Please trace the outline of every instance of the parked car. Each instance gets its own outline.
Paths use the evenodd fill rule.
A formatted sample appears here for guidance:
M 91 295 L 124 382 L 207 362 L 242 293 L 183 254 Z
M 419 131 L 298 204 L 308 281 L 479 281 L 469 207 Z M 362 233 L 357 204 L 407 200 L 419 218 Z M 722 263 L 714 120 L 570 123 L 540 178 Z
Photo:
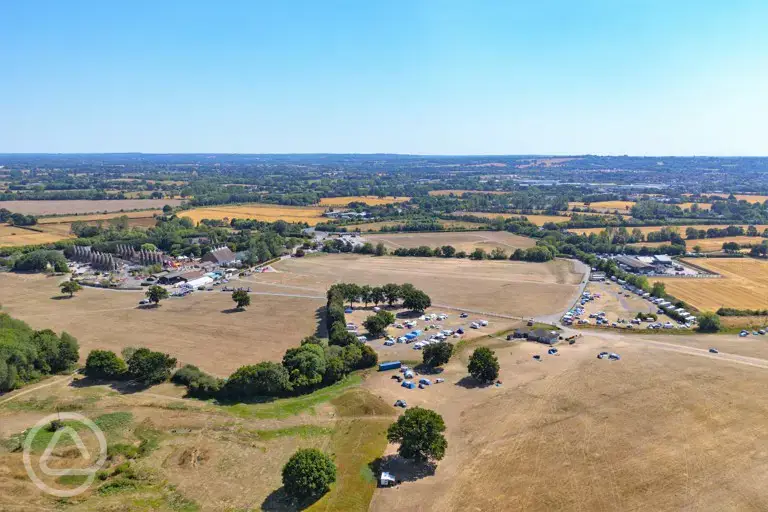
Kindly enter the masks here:
M 407 404 L 405 400 L 397 400 L 394 405 L 396 407 L 407 408 Z
M 469 316 L 466 312 L 462 312 L 460 315 L 460 318 L 467 318 Z
M 710 348 L 709 351 L 710 353 L 714 353 L 715 354 L 719 353 L 718 349 L 714 348 Z

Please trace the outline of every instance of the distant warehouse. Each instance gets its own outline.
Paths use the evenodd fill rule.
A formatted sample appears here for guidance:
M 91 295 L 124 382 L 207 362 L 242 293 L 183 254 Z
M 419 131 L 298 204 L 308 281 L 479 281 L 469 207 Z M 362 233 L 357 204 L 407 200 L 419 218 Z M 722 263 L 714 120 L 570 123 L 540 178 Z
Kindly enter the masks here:
M 631 272 L 636 273 L 648 273 L 653 271 L 655 267 L 654 266 L 639 259 L 635 257 L 622 255 L 615 258 L 615 261 L 622 267 Z

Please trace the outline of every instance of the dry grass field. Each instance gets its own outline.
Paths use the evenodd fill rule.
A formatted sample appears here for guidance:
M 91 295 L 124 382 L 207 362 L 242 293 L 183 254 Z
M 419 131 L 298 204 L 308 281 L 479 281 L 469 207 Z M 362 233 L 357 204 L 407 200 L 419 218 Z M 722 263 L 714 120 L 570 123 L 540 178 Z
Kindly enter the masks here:
M 583 208 L 587 207 L 599 211 L 610 211 L 617 210 L 620 212 L 629 212 L 636 202 L 633 201 L 600 201 L 591 203 L 588 205 L 582 202 L 568 202 L 570 208 L 578 207 Z
M 570 215 L 556 216 L 558 215 L 532 214 L 518 214 L 500 213 L 478 212 L 465 212 L 465 214 L 492 219 L 499 217 L 506 218 L 504 219 L 525 217 L 532 223 L 538 226 L 541 226 L 549 222 L 560 223 L 570 221 Z
M 756 440 L 768 435 L 764 417 L 768 410 L 768 397 L 761 391 L 768 383 L 768 360 L 721 360 L 708 354 L 706 346 L 719 346 L 719 337 L 690 336 L 671 342 L 662 337 L 586 333 L 574 346 L 560 345 L 558 357 L 548 356 L 543 346 L 526 342 L 488 341 L 501 361 L 500 387 L 476 387 L 465 379 L 467 352 L 451 361 L 442 375 L 446 383 L 420 390 L 404 391 L 382 374 L 365 381 L 365 386 L 388 401 L 406 397 L 409 407 L 421 406 L 436 410 L 446 421 L 447 453 L 432 475 L 396 459 L 387 467 L 406 482 L 394 489 L 377 489 L 371 508 L 373 512 L 403 509 L 419 502 L 419 510 L 438 511 L 496 510 L 663 511 L 693 510 L 710 511 L 765 510 L 768 506 L 767 478 L 768 454 Z M 623 359 L 617 362 L 596 359 L 595 354 L 602 350 L 617 351 Z M 768 345 L 764 342 L 755 344 L 756 357 L 768 358 Z M 542 354 L 542 363 L 532 359 L 533 354 Z
M 664 227 L 674 229 L 684 237 L 686 229 L 689 227 L 693 227 L 699 230 L 706 230 L 710 228 L 717 228 L 722 229 L 728 227 L 729 224 L 719 225 L 708 224 L 704 225 L 700 225 L 658 226 L 642 226 L 638 228 L 645 234 L 652 232 L 658 232 Z M 574 232 L 589 234 L 593 233 L 598 234 L 606 228 L 579 228 L 577 229 L 573 229 Z M 756 225 L 756 229 L 761 233 L 766 229 L 768 229 L 768 225 Z M 633 227 L 629 227 L 627 228 L 630 232 L 636 228 Z M 746 225 L 740 225 L 746 230 L 748 226 Z
M 132 211 L 119 213 L 101 214 L 69 215 L 49 217 L 43 217 L 38 219 L 38 225 L 62 223 L 71 223 L 77 221 L 83 221 L 87 222 L 96 221 L 106 221 L 115 218 L 125 216 L 132 220 L 148 218 L 152 219 L 154 215 L 161 214 L 163 210 Z
M 343 226 L 349 231 L 357 230 L 364 231 L 377 231 L 383 227 L 391 227 L 405 224 L 404 222 L 392 221 L 379 221 L 377 222 L 372 222 L 347 225 Z M 446 220 L 442 219 L 437 219 L 437 222 L 443 226 L 450 229 L 475 229 L 475 231 L 486 224 L 461 221 Z
M 761 237 L 736 236 L 730 237 L 690 240 L 686 240 L 686 244 L 687 250 L 692 251 L 694 246 L 699 246 L 704 253 L 721 251 L 723 244 L 729 242 L 735 242 L 741 245 L 758 245 L 765 239 Z M 657 247 L 666 244 L 670 242 L 641 242 L 643 243 L 629 244 L 636 247 Z
M 246 279 L 262 287 L 272 286 L 274 291 L 323 295 L 333 282 L 352 282 L 375 285 L 409 282 L 429 294 L 435 307 L 442 305 L 470 311 L 483 311 L 505 315 L 520 316 L 551 314 L 565 309 L 573 302 L 583 275 L 573 269 L 571 262 L 560 260 L 544 264 L 504 261 L 476 261 L 457 259 L 391 257 L 375 257 L 355 255 L 320 255 L 311 257 L 286 259 L 274 265 L 277 273 L 254 274 Z
M 39 215 L 57 215 L 114 212 L 145 209 L 158 209 L 166 205 L 175 206 L 180 205 L 182 201 L 177 199 L 128 199 L 124 200 L 54 200 L 36 201 L 32 200 L 16 201 L 6 201 L 0 202 L 0 207 L 5 208 L 15 213 Z
M 735 198 L 740 201 L 741 200 L 747 201 L 751 203 L 763 203 L 768 200 L 768 195 L 744 194 L 734 194 Z M 718 193 L 714 193 L 710 194 L 704 194 L 710 196 L 715 196 L 723 198 L 728 198 L 730 194 Z M 691 194 L 682 194 L 685 196 L 689 196 Z
M 121 291 L 86 288 L 71 299 L 58 299 L 57 278 L 47 278 L 37 275 L 0 274 L 0 303 L 6 312 L 29 323 L 33 328 L 50 328 L 69 332 L 79 339 L 82 355 L 95 348 L 120 351 L 123 347 L 141 345 L 171 353 L 181 362 L 194 364 L 214 374 L 225 376 L 243 364 L 254 363 L 264 360 L 280 360 L 286 349 L 297 344 L 300 339 L 315 332 L 317 325 L 316 310 L 325 304 L 324 292 L 311 294 L 304 292 L 270 288 L 260 288 L 250 282 L 254 292 L 267 291 L 270 295 L 252 295 L 252 307 L 243 312 L 230 312 L 233 305 L 230 294 L 219 291 L 196 292 L 187 297 L 167 299 L 156 309 L 139 309 L 136 304 L 145 296 L 142 292 Z
M 489 252 L 498 246 L 508 253 L 517 248 L 527 248 L 535 245 L 535 241 L 529 238 L 516 235 L 507 232 L 487 231 L 479 231 L 477 232 L 451 232 L 379 234 L 365 236 L 365 240 L 375 244 L 383 242 L 387 248 L 394 249 L 401 247 L 409 248 L 423 246 L 435 247 L 445 245 L 452 245 L 458 251 L 464 250 L 470 252 L 479 247 Z
M 510 192 L 498 191 L 493 191 L 471 190 L 433 190 L 428 192 L 429 195 L 436 196 L 444 196 L 452 194 L 456 196 L 460 196 L 465 193 L 488 194 L 506 194 Z
M 52 243 L 69 237 L 69 228 L 67 227 L 67 233 L 63 234 L 46 230 L 46 232 L 40 232 L 11 226 L 4 224 L 0 224 L 0 247 L 15 247 L 27 245 L 43 244 Z
M 191 218 L 196 223 L 203 219 L 253 219 L 271 222 L 282 220 L 289 222 L 305 222 L 310 225 L 315 225 L 326 220 L 322 216 L 326 208 L 318 207 L 297 207 L 261 204 L 249 204 L 234 206 L 222 206 L 198 208 L 181 212 L 179 216 Z
M 385 197 L 371 196 L 346 196 L 342 197 L 321 198 L 319 205 L 325 207 L 330 206 L 345 207 L 351 202 L 355 202 L 364 203 L 368 205 L 375 206 L 405 202 L 409 201 L 411 197 L 397 197 L 389 196 Z
M 723 258 L 701 259 L 690 259 L 691 263 L 721 274 L 722 278 L 693 279 L 673 278 L 661 279 L 653 278 L 665 283 L 667 291 L 674 296 L 691 304 L 702 311 L 714 311 L 721 307 L 729 307 L 743 309 L 768 309 L 768 261 L 762 261 L 750 258 Z

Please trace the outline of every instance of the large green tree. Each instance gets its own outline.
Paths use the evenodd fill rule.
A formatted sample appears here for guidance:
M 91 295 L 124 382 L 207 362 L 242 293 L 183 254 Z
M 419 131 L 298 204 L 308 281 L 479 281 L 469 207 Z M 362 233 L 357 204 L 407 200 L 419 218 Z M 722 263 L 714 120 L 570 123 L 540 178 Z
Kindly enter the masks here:
M 438 343 L 433 343 L 423 348 L 423 363 L 430 367 L 438 367 L 448 362 L 453 353 L 453 344 L 446 342 L 442 342 Z
M 278 396 L 291 390 L 290 377 L 287 369 L 280 364 L 272 362 L 262 362 L 255 365 L 242 366 L 228 378 L 223 388 L 224 395 L 229 398 L 242 400 L 262 396 Z
M 146 290 L 145 294 L 149 301 L 157 305 L 160 301 L 165 299 L 169 297 L 169 293 L 164 287 L 157 285 L 152 285 Z
M 129 376 L 144 385 L 152 385 L 164 382 L 170 378 L 171 374 L 171 370 L 175 367 L 177 360 L 164 353 L 153 351 L 147 348 L 138 348 L 131 356 L 127 363 Z
M 72 280 L 63 282 L 59 286 L 62 293 L 67 294 L 71 297 L 78 291 L 82 290 L 82 286 L 78 283 Z
M 104 350 L 92 350 L 88 355 L 84 372 L 86 376 L 96 379 L 120 379 L 125 377 L 127 372 L 127 366 L 125 362 L 112 351 Z
M 387 436 L 389 442 L 400 444 L 398 452 L 402 457 L 420 462 L 431 462 L 444 458 L 447 442 L 443 434 L 446 428 L 443 418 L 437 413 L 431 410 L 417 407 L 408 410 L 394 423 L 389 426 Z
M 486 347 L 479 347 L 472 353 L 468 366 L 468 372 L 477 380 L 483 382 L 491 382 L 497 379 L 500 367 L 495 353 L 490 349 Z
M 404 296 L 403 305 L 406 309 L 422 313 L 431 306 L 431 299 L 426 293 L 420 290 L 414 290 L 409 292 Z
M 247 291 L 243 290 L 236 290 L 232 292 L 232 299 L 236 304 L 237 308 L 242 310 L 243 309 L 251 304 L 251 298 Z
M 698 316 L 698 320 L 699 330 L 705 332 L 716 332 L 720 330 L 721 326 L 720 317 L 715 313 L 709 312 L 705 312 Z
M 331 484 L 336 481 L 336 467 L 332 459 L 326 454 L 314 448 L 300 449 L 292 455 L 282 470 L 282 480 L 286 494 L 298 500 L 302 500 L 319 497 L 328 491 Z

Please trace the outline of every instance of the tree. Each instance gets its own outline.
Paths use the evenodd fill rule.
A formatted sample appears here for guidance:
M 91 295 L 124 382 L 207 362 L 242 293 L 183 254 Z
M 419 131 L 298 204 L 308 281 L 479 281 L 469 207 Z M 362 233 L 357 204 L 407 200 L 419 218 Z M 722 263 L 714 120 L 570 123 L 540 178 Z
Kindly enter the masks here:
M 507 258 L 506 252 L 501 248 L 497 247 L 493 249 L 491 253 L 490 258 L 494 260 L 506 260 Z
M 698 320 L 699 330 L 703 332 L 716 332 L 720 330 L 721 326 L 720 320 L 719 316 L 715 313 L 709 312 L 705 312 L 698 316 Z
M 357 342 L 357 338 L 355 334 L 348 331 L 345 324 L 340 321 L 336 321 L 331 327 L 329 335 L 329 345 L 346 346 Z
M 386 298 L 386 301 L 390 307 L 394 305 L 400 297 L 400 288 L 397 284 L 389 283 L 390 284 L 385 284 L 382 288 Z
M 232 292 L 232 299 L 236 304 L 238 309 L 243 309 L 251 304 L 251 298 L 247 291 L 243 290 L 236 290 Z
M 490 349 L 486 347 L 479 347 L 472 353 L 468 366 L 468 370 L 472 377 L 481 382 L 492 382 L 498 378 L 499 370 L 499 365 L 498 360 L 494 352 Z
M 434 343 L 426 346 L 423 350 L 423 363 L 431 368 L 438 367 L 448 362 L 453 352 L 453 344 L 446 342 L 442 342 L 438 343 Z
M 402 457 L 420 462 L 428 462 L 443 459 L 447 446 L 447 442 L 443 434 L 446 428 L 443 418 L 437 412 L 419 407 L 415 407 L 408 410 L 394 423 L 389 426 L 387 433 L 387 438 L 389 442 L 400 444 L 398 452 Z
M 328 491 L 331 484 L 336 481 L 336 466 L 328 455 L 315 448 L 301 449 L 294 453 L 282 469 L 282 478 L 284 489 L 287 495 L 299 500 L 319 497 Z
M 662 298 L 666 296 L 665 283 L 656 281 L 654 282 L 650 292 L 653 297 Z
M 163 209 L 163 213 L 167 215 L 173 212 L 173 207 L 172 207 L 169 205 L 164 205 Z M 162 198 L 162 194 L 160 194 L 160 198 Z
M 157 305 L 160 301 L 165 299 L 169 297 L 169 293 L 164 287 L 157 285 L 151 285 L 145 293 L 146 297 L 153 303 Z
M 105 350 L 92 350 L 89 354 L 87 358 L 84 372 L 86 376 L 96 379 L 107 379 L 111 380 L 124 378 L 127 372 L 127 364 L 113 352 Z
M 228 378 L 223 388 L 223 394 L 230 399 L 247 399 L 259 396 L 277 396 L 291 390 L 290 378 L 287 369 L 280 364 L 272 362 L 262 362 L 255 365 L 242 366 Z
M 693 248 L 694 253 L 699 254 L 702 252 L 702 247 L 699 245 L 695 245 Z
M 722 248 L 724 252 L 729 253 L 735 253 L 739 251 L 740 247 L 739 243 L 733 242 L 727 242 L 722 244 Z
M 387 254 L 387 250 L 383 243 L 379 242 L 375 247 L 374 254 L 377 256 L 383 256 Z
M 450 258 L 454 256 L 456 252 L 456 250 L 453 246 L 449 245 L 445 245 L 441 247 L 442 254 L 444 258 Z
M 283 358 L 283 365 L 288 371 L 291 383 L 296 388 L 308 388 L 321 383 L 326 370 L 326 363 L 324 349 L 320 345 L 308 344 L 295 348 L 291 348 L 287 350 Z
M 380 337 L 386 334 L 386 329 L 390 324 L 394 322 L 394 315 L 387 311 L 380 311 L 373 315 L 367 317 L 363 324 L 368 332 L 370 334 L 374 337 Z
M 346 300 L 350 303 L 350 307 L 352 307 L 355 301 L 356 301 L 360 298 L 362 291 L 360 286 L 356 284 L 347 284 L 344 288 L 344 295 Z
M 480 248 L 477 248 L 469 255 L 470 259 L 477 260 L 482 260 L 486 258 L 486 253 L 484 249 Z
M 421 313 L 431 306 L 431 299 L 427 294 L 420 290 L 415 290 L 410 292 L 404 297 L 403 306 L 407 309 Z
M 171 370 L 175 367 L 177 360 L 166 354 L 159 352 L 152 351 L 146 348 L 140 348 L 135 351 L 127 362 L 130 377 L 147 386 L 161 383 L 167 381 L 171 374 Z
M 385 301 L 386 298 L 382 287 L 374 287 L 371 291 L 371 296 L 370 298 L 374 305 L 377 306 Z
M 59 345 L 59 353 L 56 367 L 57 371 L 69 369 L 77 363 L 79 359 L 79 344 L 76 338 L 66 332 L 61 333 Z
M 78 283 L 70 280 L 71 281 L 66 281 L 60 284 L 61 292 L 65 294 L 69 294 L 70 298 L 78 291 L 82 290 L 82 286 Z
M 367 307 L 370 302 L 372 302 L 372 287 L 368 285 L 364 285 L 360 287 L 360 300 L 364 303 L 364 307 L 368 308 Z

